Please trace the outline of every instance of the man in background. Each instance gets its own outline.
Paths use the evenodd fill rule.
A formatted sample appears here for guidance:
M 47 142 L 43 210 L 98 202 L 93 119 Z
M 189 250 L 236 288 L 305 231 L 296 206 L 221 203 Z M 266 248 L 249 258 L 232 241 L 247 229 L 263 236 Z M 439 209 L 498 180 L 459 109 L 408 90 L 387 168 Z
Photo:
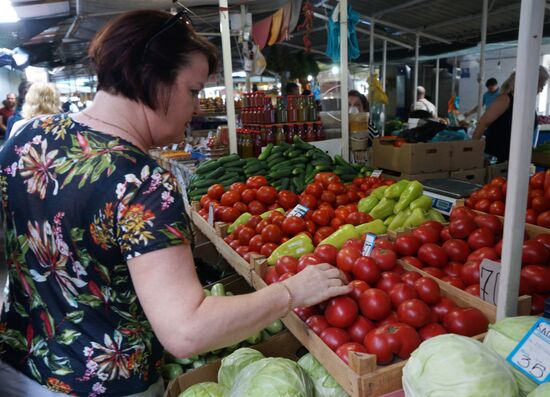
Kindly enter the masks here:
M 499 93 L 499 86 L 497 81 L 495 78 L 491 78 L 486 81 L 485 85 L 488 90 L 483 94 L 482 101 L 482 105 L 485 112 L 497 97 L 498 97 Z M 466 117 L 468 117 L 478 112 L 477 111 L 478 105 L 477 105 L 469 111 L 463 114 Z
M 6 132 L 8 120 L 15 112 L 16 102 L 16 94 L 12 92 L 7 94 L 4 103 L 3 101 L 4 106 L 0 110 L 0 137 L 3 138 Z
M 421 110 L 426 111 L 430 113 L 432 118 L 436 118 L 437 117 L 436 113 L 436 109 L 435 105 L 425 98 L 426 91 L 424 87 L 418 85 L 417 90 L 417 100 L 413 107 L 412 111 Z
M 5 136 L 6 141 L 9 137 L 14 123 L 22 119 L 21 113 L 23 105 L 25 101 L 25 97 L 29 88 L 31 85 L 31 83 L 23 79 L 18 88 L 18 93 L 17 106 L 14 113 L 8 120 L 7 125 Z
M 286 96 L 295 95 L 300 95 L 300 92 L 299 87 L 296 83 L 290 82 L 286 84 L 285 89 L 285 94 Z

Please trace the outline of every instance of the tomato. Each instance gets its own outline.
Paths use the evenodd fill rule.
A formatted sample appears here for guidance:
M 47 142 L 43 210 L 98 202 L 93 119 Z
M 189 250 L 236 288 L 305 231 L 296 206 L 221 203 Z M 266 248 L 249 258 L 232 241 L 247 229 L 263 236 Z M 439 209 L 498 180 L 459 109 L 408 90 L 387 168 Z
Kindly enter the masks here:
M 233 223 L 240 215 L 239 211 L 237 209 L 233 208 L 224 208 L 220 214 L 220 219 L 222 222 L 229 223 Z M 227 194 L 229 192 L 227 192 L 223 194 Z
M 241 200 L 241 196 L 239 192 L 235 191 L 228 191 L 223 194 L 221 198 L 221 205 L 226 206 L 230 207 Z
M 340 328 L 332 327 L 328 327 L 321 332 L 320 337 L 331 349 L 335 351 L 339 347 L 347 343 L 351 340 L 350 335 L 344 330 Z
M 526 266 L 521 269 L 521 279 L 526 281 L 532 288 L 535 293 L 544 294 L 550 293 L 550 267 L 539 265 L 531 264 Z
M 487 190 L 487 199 L 491 202 L 498 201 L 502 201 L 506 198 L 505 197 L 500 186 L 489 186 Z
M 448 297 L 442 296 L 439 301 L 434 305 L 433 305 L 431 309 L 439 321 L 441 321 L 445 315 L 459 307 L 451 300 Z
M 543 189 L 544 185 L 545 175 L 545 171 L 540 171 L 531 176 L 529 183 L 530 188 L 535 189 Z
M 303 321 L 305 322 L 311 316 L 320 314 L 318 308 L 315 306 L 311 306 L 307 307 L 300 307 L 293 309 L 294 313 Z
M 483 313 L 479 309 L 470 307 L 468 308 L 458 308 L 446 314 L 443 318 L 443 326 L 450 332 L 469 337 L 481 334 L 487 331 L 489 322 Z
M 250 217 L 250 218 L 246 223 L 245 225 L 255 230 L 258 225 L 262 220 L 262 219 L 260 216 L 254 215 Z
M 433 279 L 426 277 L 422 277 L 415 281 L 414 287 L 417 294 L 420 299 L 428 304 L 432 305 L 437 303 L 441 298 L 439 285 Z
M 543 197 L 536 197 L 532 199 L 531 205 L 534 210 L 538 212 L 544 212 L 550 210 L 550 199 Z
M 296 274 L 297 272 L 298 259 L 291 256 L 282 256 L 276 261 L 275 268 L 277 272 L 278 275 L 280 276 L 286 273 L 292 273 Z
M 332 192 L 337 196 L 346 192 L 346 188 L 340 183 L 329 183 L 327 187 L 327 190 Z
M 278 244 L 272 242 L 268 242 L 263 245 L 260 251 L 261 255 L 266 256 L 264 257 L 269 257 L 278 246 Z
M 481 260 L 471 260 L 473 261 L 466 262 L 462 268 L 460 274 L 460 279 L 468 286 L 475 284 L 479 284 L 480 280 L 480 266 Z
M 242 257 L 249 252 L 249 248 L 248 246 L 244 246 L 240 245 L 242 246 L 237 247 L 235 251 Z
M 402 139 L 398 139 L 394 140 L 393 145 L 394 147 L 399 148 L 408 142 L 405 139 L 401 138 Z
M 394 354 L 403 359 L 409 358 L 411 353 L 419 346 L 422 341 L 415 329 L 406 324 L 398 323 L 390 323 L 370 331 L 365 338 L 364 343 L 368 353 L 376 355 L 378 364 L 389 364 L 393 359 Z
M 419 330 L 419 334 L 423 341 L 439 335 L 446 334 L 447 330 L 441 325 L 437 323 L 431 323 L 426 325 Z
M 465 284 L 463 282 L 459 277 L 449 276 L 444 276 L 441 280 L 459 289 L 463 289 L 465 288 Z
M 502 239 L 498 241 L 494 248 L 495 248 L 495 253 L 496 251 L 498 257 L 499 259 L 502 255 L 502 251 L 503 241 Z
M 270 224 L 269 220 L 263 219 L 258 224 L 255 229 L 258 234 L 262 234 L 261 233 L 266 226 Z
M 468 218 L 464 217 L 451 221 L 449 225 L 449 232 L 452 237 L 456 239 L 466 239 L 472 232 L 478 228 L 478 227 L 472 218 Z
M 422 270 L 432 276 L 440 279 L 445 276 L 445 274 L 440 268 L 428 266 L 429 267 L 424 267 Z
M 422 244 L 421 240 L 417 237 L 413 235 L 409 234 L 405 234 L 397 237 L 394 244 L 397 253 L 402 256 L 412 256 L 417 254 L 418 250 Z
M 500 201 L 495 201 L 493 202 L 492 202 L 489 208 L 489 213 L 494 215 L 503 216 L 504 216 L 505 210 L 505 206 L 504 202 Z
M 370 222 L 373 218 L 369 215 L 365 213 L 357 211 L 355 212 L 351 212 L 346 218 L 345 223 L 355 225 L 355 226 Z
M 351 190 L 347 192 L 347 194 L 348 202 L 351 203 L 357 202 L 362 198 L 361 196 L 362 192 L 358 192 L 353 190 Z
M 254 189 L 245 189 L 241 194 L 241 199 L 243 203 L 248 204 L 254 200 L 256 199 L 256 190 Z
M 351 325 L 357 317 L 358 313 L 358 308 L 356 302 L 352 298 L 343 296 L 334 298 L 329 301 L 325 310 L 324 314 L 327 321 L 331 326 L 342 328 L 345 328 Z
M 246 183 L 246 187 L 252 189 L 258 189 L 263 186 L 267 186 L 269 184 L 268 183 L 267 179 L 263 176 L 252 176 L 247 179 Z
M 348 284 L 351 288 L 352 286 L 352 290 L 349 294 L 352 298 L 358 301 L 361 294 L 365 291 L 370 288 L 368 284 L 364 281 L 360 280 L 353 280 Z
M 477 214 L 470 209 L 465 207 L 455 207 L 451 212 L 450 216 L 450 220 L 451 222 L 457 219 L 464 218 L 469 218 L 473 220 L 476 215 Z
M 448 262 L 448 256 L 445 250 L 441 247 L 436 244 L 432 243 L 426 243 L 421 246 L 418 252 L 418 258 L 423 262 L 431 266 L 440 268 L 445 266 Z
M 442 247 L 445 251 L 451 261 L 461 262 L 465 262 L 470 252 L 470 247 L 465 241 L 457 239 L 451 239 L 444 242 Z
M 463 264 L 458 262 L 450 261 L 443 269 L 444 273 L 449 276 L 454 277 L 458 277 L 460 276 L 460 272 L 462 268 Z
M 353 342 L 349 342 L 342 345 L 337 348 L 336 353 L 340 359 L 342 359 L 345 363 L 349 365 L 349 353 L 352 352 L 367 353 L 367 351 L 365 347 L 362 343 Z
M 376 247 L 371 251 L 371 256 L 374 260 L 381 271 L 387 271 L 391 270 L 395 267 L 396 263 L 397 257 L 394 251 L 390 249 L 386 249 L 381 247 Z
M 441 230 L 440 235 L 440 240 L 444 242 L 450 239 L 452 239 L 452 237 L 450 233 L 449 228 L 450 227 L 446 226 Z
M 219 184 L 214 184 L 209 187 L 207 193 L 210 198 L 214 200 L 220 200 L 225 191 L 225 189 L 223 185 Z
M 333 218 L 331 221 L 330 226 L 335 230 L 336 230 L 341 226 L 345 224 L 345 222 L 338 218 Z
M 236 193 L 242 194 L 242 193 L 247 187 L 244 183 L 240 182 L 235 182 L 230 186 L 229 191 L 238 192 Z
M 249 244 L 249 249 L 254 252 L 260 253 L 262 247 L 264 243 L 261 236 L 262 235 L 256 234 L 249 240 L 248 246 Z
M 329 191 L 323 191 L 321 195 L 320 200 L 321 202 L 325 202 L 331 204 L 335 204 L 336 202 L 336 195 L 333 193 Z
M 479 260 L 480 261 L 486 258 L 488 259 L 495 260 L 495 261 L 499 259 L 499 255 L 495 248 L 491 247 L 484 247 L 474 251 L 468 256 L 467 261 L 475 260 Z
M 307 194 L 302 194 L 299 199 L 299 204 L 300 204 L 306 207 L 310 210 L 314 210 L 317 206 L 317 200 L 314 196 Z
M 480 297 L 480 284 L 472 284 L 464 289 L 464 291 L 474 296 L 479 297 Z
M 250 240 L 256 235 L 256 231 L 250 227 L 244 226 L 245 227 L 241 228 L 238 234 L 238 238 L 240 245 L 249 245 Z
M 336 196 L 335 203 L 334 205 L 337 207 L 341 206 L 345 206 L 349 202 L 348 199 L 348 195 L 346 194 L 341 194 Z
M 546 297 L 542 295 L 538 294 L 534 294 L 532 295 L 531 308 L 531 315 L 539 315 L 544 312 L 545 305 L 545 301 Z
M 464 205 L 468 208 L 472 208 L 472 210 L 475 206 L 476 201 L 477 202 L 473 197 L 469 197 L 464 200 Z
M 543 227 L 550 228 L 550 211 L 546 211 L 539 214 L 536 219 L 536 224 Z
M 199 202 L 201 206 L 201 208 L 206 209 L 208 209 L 211 202 L 216 202 L 216 200 L 212 199 L 207 193 L 200 198 Z
M 280 228 L 276 225 L 268 225 L 262 230 L 261 234 L 263 242 L 270 242 L 278 244 L 280 241 L 282 237 L 282 232 Z
M 270 285 L 276 282 L 278 282 L 279 277 L 274 267 L 268 267 L 263 277 L 263 279 L 266 283 L 266 284 Z
M 401 261 L 411 266 L 421 269 L 425 266 L 424 265 L 418 258 L 410 256 L 407 256 L 400 259 Z
M 330 173 L 321 173 L 321 182 L 325 188 L 329 188 L 327 187 L 332 183 L 340 183 L 340 178 L 338 175 L 328 172 Z
M 299 258 L 299 260 L 297 270 L 299 272 L 305 268 L 306 266 L 317 265 L 323 262 L 313 254 L 306 254 Z
M 495 242 L 495 237 L 493 233 L 488 227 L 482 227 L 475 230 L 468 238 L 468 243 L 473 250 L 476 250 L 480 248 L 486 247 L 490 247 L 494 246 Z
M 417 228 L 413 231 L 413 235 L 419 239 L 422 244 L 431 243 L 438 243 L 440 233 L 437 229 L 430 226 L 424 226 L 424 225 Z
M 321 244 L 316 247 L 313 253 L 315 257 L 316 257 L 322 262 L 328 263 L 334 266 L 336 265 L 338 249 L 332 245 L 328 244 Z
M 401 280 L 406 284 L 414 288 L 414 285 L 415 281 L 422 277 L 419 273 L 408 271 L 410 272 L 406 272 L 401 276 Z
M 530 208 L 529 207 L 526 211 L 526 223 L 535 224 L 542 226 L 538 221 L 538 217 L 539 215 L 534 209 Z
M 313 221 L 309 220 L 307 220 L 305 221 L 306 231 L 308 232 L 312 235 L 315 233 L 316 229 L 316 227 Z
M 392 311 L 389 316 L 388 316 L 384 319 L 380 321 L 375 322 L 375 324 L 376 328 L 384 326 L 390 324 L 394 324 L 399 323 L 396 312 L 394 311 Z
M 312 221 L 316 223 L 317 225 L 321 226 L 325 226 L 329 224 L 331 220 L 330 214 L 328 211 L 319 209 L 312 212 Z
M 242 202 L 238 202 L 234 204 L 233 207 L 234 208 L 240 213 L 238 214 L 242 214 L 248 211 L 248 209 L 247 205 Z
M 490 185 L 499 186 L 501 186 L 505 184 L 506 183 L 506 179 L 503 177 L 499 176 L 494 178 L 490 181 Z
M 398 319 L 399 321 L 410 325 L 415 328 L 419 328 L 425 325 L 430 322 L 431 316 L 431 312 L 429 307 L 422 300 L 416 299 L 410 299 L 403 302 L 398 306 L 397 313 Z
M 336 262 L 338 268 L 347 273 L 351 272 L 353 268 L 353 265 L 356 259 L 362 256 L 360 249 L 353 247 L 344 247 L 338 252 Z
M 359 314 L 353 324 L 346 329 L 350 336 L 352 341 L 360 343 L 364 343 L 363 342 L 366 336 L 369 332 L 375 328 L 374 324 L 371 321 L 360 315 Z
M 407 300 L 413 299 L 417 298 L 417 294 L 414 288 L 404 283 L 399 283 L 394 285 L 393 285 L 388 294 L 392 303 L 394 309 L 397 309 L 401 303 Z
M 274 187 L 270 186 L 262 186 L 257 190 L 256 195 L 258 200 L 263 203 L 267 205 L 274 204 L 277 199 L 277 195 L 278 197 L 277 191 Z
M 376 284 L 376 288 L 380 289 L 386 292 L 387 294 L 391 290 L 394 285 L 400 283 L 401 281 L 400 276 L 394 272 L 386 271 L 388 272 L 385 272 L 381 273 L 379 281 Z
M 284 233 L 289 236 L 293 236 L 305 230 L 306 226 L 305 227 L 305 222 L 301 217 L 295 216 L 285 217 L 282 223 L 281 228 Z
M 498 217 L 494 215 L 477 215 L 474 219 L 474 221 L 478 227 L 486 227 L 492 231 L 496 235 L 502 235 L 503 227 L 502 221 Z
M 550 234 L 543 233 L 536 236 L 534 239 L 535 240 L 541 243 L 549 250 L 550 250 Z
M 295 275 L 295 273 L 289 272 L 288 273 L 284 273 L 284 274 L 280 276 L 278 282 L 281 282 Z
M 359 307 L 362 314 L 367 318 L 371 320 L 381 320 L 388 316 L 391 312 L 392 303 L 387 293 L 377 288 L 372 288 L 362 293 L 359 299 Z
M 304 192 L 317 198 L 321 198 L 324 189 L 322 185 L 323 184 L 317 183 L 309 183 L 304 191 Z
M 277 200 L 279 204 L 284 210 L 288 210 L 294 208 L 298 203 L 298 196 L 294 193 L 290 191 L 286 190 L 283 190 L 278 193 Z
M 335 210 L 335 217 L 345 222 L 351 211 L 345 207 L 340 207 Z
M 305 322 L 306 324 L 315 334 L 320 335 L 325 329 L 330 327 L 330 326 L 323 315 L 311 315 Z
M 380 272 L 378 267 L 376 263 L 372 257 L 368 257 L 360 256 L 354 262 L 352 268 L 352 273 L 356 279 L 364 281 L 370 285 L 374 285 L 380 277 Z
M 381 248 L 395 251 L 394 246 L 392 242 L 385 238 L 377 238 L 375 241 L 375 247 L 378 248 L 378 247 Z
M 439 222 L 431 220 L 425 222 L 420 226 L 428 226 L 433 228 L 437 230 L 438 233 L 440 233 L 444 226 L 444 225 Z
M 550 257 L 550 252 L 543 244 L 538 241 L 534 240 L 528 240 L 523 243 L 522 258 L 522 263 L 526 264 L 539 263 L 546 263 Z
M 263 203 L 257 200 L 252 200 L 248 205 L 248 212 L 249 212 L 254 215 L 260 215 L 266 212 L 266 208 Z

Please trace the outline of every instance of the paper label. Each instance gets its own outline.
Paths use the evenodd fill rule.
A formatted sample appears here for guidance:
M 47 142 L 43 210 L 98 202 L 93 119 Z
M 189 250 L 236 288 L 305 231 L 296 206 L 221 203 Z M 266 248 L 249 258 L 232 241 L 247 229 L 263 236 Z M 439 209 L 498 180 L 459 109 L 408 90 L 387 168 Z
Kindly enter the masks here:
M 550 320 L 544 318 L 540 318 L 520 341 L 507 358 L 508 362 L 535 382 L 541 384 L 550 381 Z
M 304 217 L 309 210 L 308 208 L 300 204 L 298 204 L 291 210 L 287 216 L 287 217 L 296 216 L 302 218 Z
M 481 299 L 494 305 L 497 304 L 499 284 L 500 279 L 501 265 L 500 263 L 485 258 L 481 263 L 480 268 L 480 295 Z
M 213 227 L 214 225 L 214 203 L 210 203 L 209 207 L 208 216 L 208 224 Z
M 379 169 L 377 169 L 373 171 L 370 176 L 376 178 L 380 177 L 382 175 L 383 171 Z
M 370 256 L 371 253 L 374 247 L 376 238 L 377 237 L 376 235 L 371 233 L 367 233 L 365 237 L 365 242 L 362 251 L 362 255 L 365 256 Z

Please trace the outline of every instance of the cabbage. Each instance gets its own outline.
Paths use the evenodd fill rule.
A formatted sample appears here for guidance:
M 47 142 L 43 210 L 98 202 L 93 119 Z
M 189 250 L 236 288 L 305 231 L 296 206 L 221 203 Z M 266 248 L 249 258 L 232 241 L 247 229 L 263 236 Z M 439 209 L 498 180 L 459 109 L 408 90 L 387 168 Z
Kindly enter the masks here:
M 550 397 L 550 381 L 546 383 L 542 384 L 532 391 L 527 397 Z
M 314 397 L 314 389 L 311 380 L 305 372 L 296 362 L 282 358 L 265 358 L 249 365 L 237 376 L 228 397 Z
M 178 397 L 223 397 L 226 391 L 223 387 L 218 384 L 214 382 L 205 382 L 203 383 L 196 384 L 183 391 L 185 392 L 180 393 Z
M 223 387 L 230 389 L 232 386 L 237 375 L 246 367 L 250 364 L 264 358 L 264 355 L 260 352 L 256 350 L 248 348 L 240 348 L 228 356 L 222 359 L 220 368 L 218 374 L 218 383 Z
M 484 343 L 505 359 L 512 351 L 527 332 L 534 324 L 539 317 L 533 316 L 521 316 L 519 317 L 512 317 L 501 320 L 489 327 L 490 328 L 485 338 Z M 520 396 L 524 397 L 536 388 L 537 384 L 521 372 L 514 367 L 509 365 L 513 372 L 520 391 Z
M 448 334 L 432 338 L 424 342 L 412 353 L 403 370 L 403 384 L 406 397 L 472 397 L 487 396 L 518 397 L 518 388 L 511 369 L 501 357 L 485 345 L 473 339 L 453 334 Z
M 312 380 L 315 391 L 315 397 L 347 397 L 348 395 L 328 372 L 315 358 L 310 352 L 298 360 L 298 366 L 302 367 Z

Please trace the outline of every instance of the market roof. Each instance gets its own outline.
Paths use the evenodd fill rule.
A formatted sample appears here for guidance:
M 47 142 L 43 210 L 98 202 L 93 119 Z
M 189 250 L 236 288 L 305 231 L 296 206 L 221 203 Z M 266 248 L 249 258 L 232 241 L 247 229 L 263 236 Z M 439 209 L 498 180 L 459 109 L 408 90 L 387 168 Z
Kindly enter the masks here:
M 19 46 L 30 53 L 30 64 L 49 67 L 86 64 L 86 51 L 89 41 L 101 26 L 114 16 L 122 12 L 140 8 L 161 9 L 179 8 L 183 5 L 191 9 L 196 29 L 209 35 L 214 43 L 219 44 L 219 25 L 218 0 L 136 0 L 132 1 L 112 0 L 73 0 L 69 1 L 41 0 L 31 2 L 36 14 L 32 13 L 28 2 L 11 0 L 19 15 L 30 15 L 17 23 L 0 25 L 0 47 L 12 48 Z M 388 59 L 405 59 L 413 55 L 416 34 L 420 34 L 421 56 L 450 52 L 476 46 L 480 39 L 481 14 L 482 0 L 407 0 L 349 0 L 351 7 L 360 14 L 361 18 L 357 28 L 361 55 L 357 62 L 368 62 L 370 25 L 371 21 L 375 20 L 375 59 L 381 58 L 382 39 L 388 39 Z M 517 39 L 519 19 L 520 0 L 489 0 L 488 42 L 497 42 Z M 313 43 L 313 52 L 318 60 L 328 62 L 329 58 L 324 55 L 327 39 L 326 21 L 337 4 L 336 0 L 312 0 L 315 14 L 313 29 L 310 39 Z M 255 22 L 274 12 L 290 0 L 278 0 L 266 1 L 255 0 L 246 2 Z M 303 31 L 293 32 L 290 40 L 281 44 L 298 53 L 303 48 Z M 550 36 L 550 13 L 545 19 L 545 34 Z M 229 1 L 230 7 L 237 12 L 242 1 Z M 241 66 L 234 39 L 234 64 Z M 54 15 L 45 16 L 48 11 Z

